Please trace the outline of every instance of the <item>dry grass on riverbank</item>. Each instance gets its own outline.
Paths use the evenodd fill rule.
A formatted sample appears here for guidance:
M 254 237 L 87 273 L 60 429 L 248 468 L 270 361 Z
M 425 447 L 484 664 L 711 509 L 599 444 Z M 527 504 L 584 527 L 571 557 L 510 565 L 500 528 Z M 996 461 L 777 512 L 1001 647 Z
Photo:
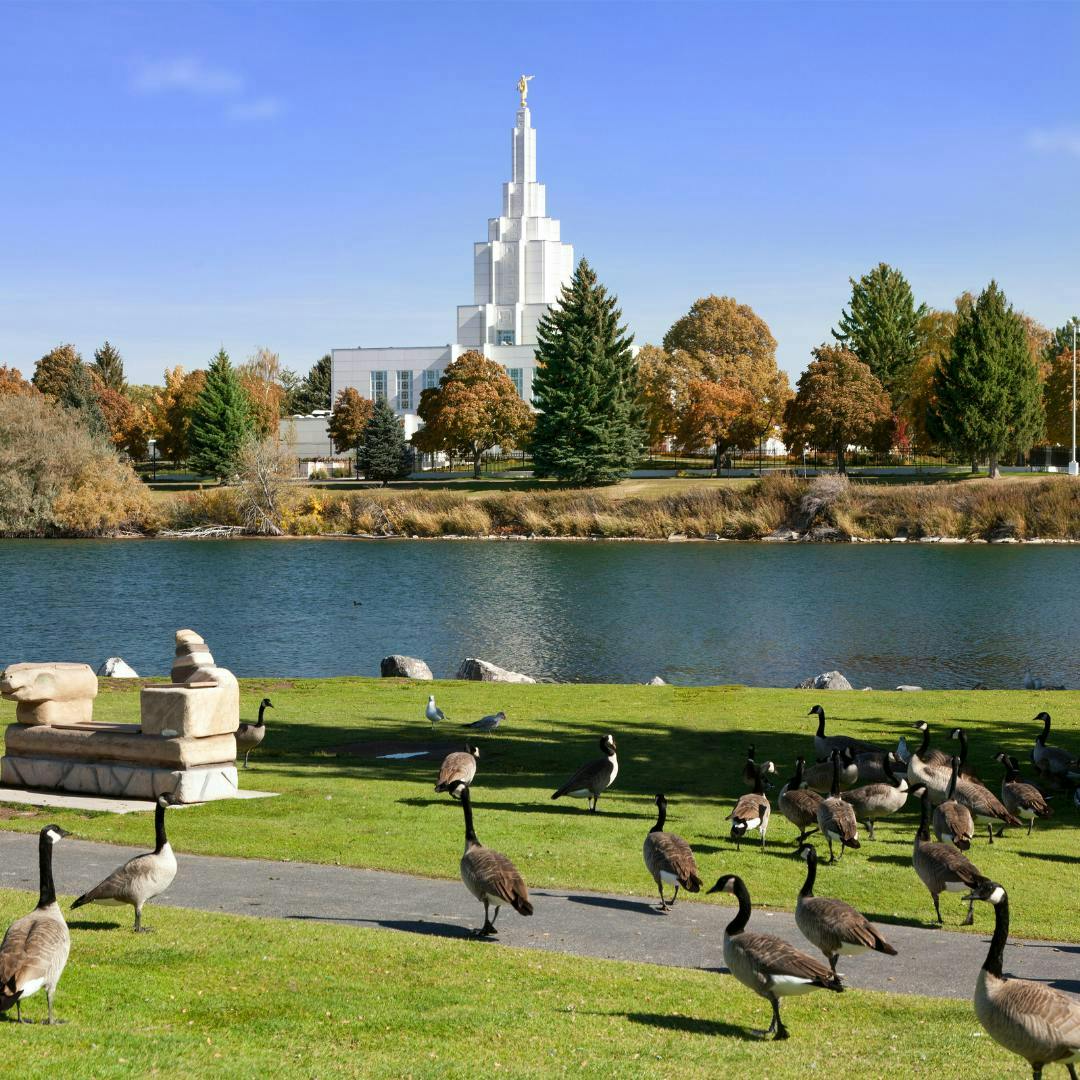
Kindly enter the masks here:
M 832 527 L 834 539 L 876 539 L 938 537 L 1080 540 L 1080 486 L 1064 477 L 979 480 L 956 483 L 879 485 L 825 478 L 808 481 L 778 475 L 753 482 L 719 486 L 645 489 L 641 486 L 581 490 L 475 491 L 397 489 L 341 491 L 306 489 L 295 491 L 282 523 L 288 535 L 505 536 L 664 539 L 676 534 L 691 538 L 760 539 L 780 528 Z M 165 529 L 240 524 L 238 497 L 234 489 L 219 488 L 180 495 L 158 508 Z

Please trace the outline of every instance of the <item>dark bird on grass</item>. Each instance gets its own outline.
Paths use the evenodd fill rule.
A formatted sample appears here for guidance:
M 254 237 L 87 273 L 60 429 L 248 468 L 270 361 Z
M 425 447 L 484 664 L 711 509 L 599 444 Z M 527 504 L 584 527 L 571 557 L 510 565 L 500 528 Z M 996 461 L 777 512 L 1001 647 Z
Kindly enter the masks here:
M 826 736 L 825 732 L 826 718 L 824 708 L 820 705 L 814 705 L 807 715 L 816 715 L 818 719 L 818 725 L 814 739 L 816 752 L 819 760 L 826 760 L 833 749 L 842 750 L 846 748 L 851 750 L 855 756 L 861 753 L 880 752 L 881 748 L 871 743 L 851 737 L 837 735 Z
M 840 842 L 840 859 L 847 847 L 857 849 L 861 846 L 858 837 L 856 814 L 852 806 L 840 798 L 839 789 L 840 761 L 840 751 L 835 749 L 830 754 L 833 767 L 833 781 L 830 795 L 819 804 L 817 815 L 819 829 L 827 841 L 830 854 L 830 863 L 834 861 L 833 840 Z
M 1048 818 L 1053 812 L 1042 792 L 1034 786 L 1023 781 L 1017 759 L 1000 751 L 994 758 L 1005 767 L 1005 775 L 1002 782 L 1001 791 L 1002 801 L 1006 808 L 1018 818 L 1028 822 L 1028 834 L 1030 837 L 1035 817 Z M 1003 836 L 1005 825 L 998 829 L 998 837 Z
M 248 769 L 248 759 L 252 750 L 258 747 L 264 740 L 266 731 L 264 717 L 265 709 L 274 707 L 269 698 L 264 698 L 260 703 L 257 721 L 253 723 L 245 722 L 240 723 L 235 735 L 238 753 L 244 751 L 243 769 Z
M 595 812 L 600 795 L 612 785 L 618 774 L 618 765 L 615 740 L 609 733 L 598 740 L 604 755 L 587 763 L 577 770 L 568 781 L 552 794 L 552 800 L 565 796 L 588 799 L 590 806 L 590 812 Z
M 1043 724 L 1043 729 L 1036 737 L 1031 756 L 1032 760 L 1042 775 L 1056 779 L 1080 780 L 1080 762 L 1075 755 L 1061 747 L 1055 746 L 1048 743 L 1051 727 L 1051 715 L 1043 710 L 1033 720 Z
M 778 800 L 778 806 L 782 814 L 801 831 L 797 843 L 801 846 L 811 833 L 817 831 L 817 809 L 823 798 L 818 793 L 802 786 L 805 762 L 804 757 L 800 756 L 796 759 L 796 770 L 793 776 L 781 790 Z
M 760 850 L 764 853 L 766 836 L 771 812 L 770 802 L 764 791 L 764 786 L 760 768 L 756 768 L 753 792 L 741 796 L 725 820 L 731 821 L 730 836 L 736 843 L 737 852 L 741 847 L 741 840 L 752 830 L 758 830 L 760 838 Z
M 667 800 L 661 792 L 655 796 L 655 803 L 658 809 L 657 821 L 647 835 L 643 847 L 643 856 L 645 864 L 657 885 L 660 896 L 660 910 L 665 911 L 675 902 L 680 887 L 691 893 L 698 893 L 702 885 L 691 848 L 683 838 L 674 833 L 663 831 L 666 819 Z M 663 889 L 665 883 L 675 887 L 670 903 L 665 901 Z
M 505 718 L 505 712 L 499 711 L 497 713 L 485 716 L 474 722 L 464 725 L 468 728 L 480 731 L 487 732 L 494 731 Z

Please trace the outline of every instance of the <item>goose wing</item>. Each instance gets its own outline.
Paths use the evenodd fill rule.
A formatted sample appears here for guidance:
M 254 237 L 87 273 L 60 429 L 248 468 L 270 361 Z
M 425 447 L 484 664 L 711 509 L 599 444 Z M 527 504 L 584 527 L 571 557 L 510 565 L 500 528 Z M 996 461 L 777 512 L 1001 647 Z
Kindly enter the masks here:
M 476 764 L 472 754 L 464 752 L 456 752 L 448 755 L 442 763 L 435 790 L 440 791 L 446 790 L 450 785 L 456 782 L 470 783 L 475 776 Z
M 951 844 L 931 842 L 920 844 L 920 854 L 936 863 L 947 879 L 956 880 L 972 888 L 988 880 L 968 858 Z
M 607 787 L 611 773 L 611 766 L 610 759 L 604 757 L 590 761 L 581 767 L 552 795 L 553 799 L 578 790 L 602 791 Z
M 738 946 L 751 961 L 758 974 L 767 984 L 777 978 L 787 978 L 802 979 L 822 987 L 834 987 L 837 981 L 829 967 L 778 937 L 767 934 L 747 932 L 738 935 L 735 939 Z
M 1080 1051 L 1080 1002 L 1053 988 L 1043 984 L 1021 979 L 1007 979 L 993 997 L 993 1004 L 1006 1016 L 1015 1037 L 1017 1027 L 1022 1033 L 1021 1038 L 1036 1050 L 1036 1060 L 1051 1047 L 1049 1056 L 1040 1058 L 1047 1062 L 1066 1059 Z
M 867 918 L 850 905 L 840 899 L 821 897 L 809 897 L 801 901 L 809 914 L 823 925 L 843 943 L 862 947 L 895 955 L 895 949 L 884 940 Z
M 145 853 L 132 858 L 117 868 L 92 889 L 77 898 L 72 905 L 72 909 L 97 901 L 116 899 L 126 899 L 131 893 L 136 883 L 140 878 L 152 876 L 155 870 L 154 853 Z
M 19 999 L 32 983 L 35 990 L 55 971 L 62 969 L 67 959 L 70 941 L 66 924 L 57 909 L 55 913 L 37 910 L 18 920 L 10 926 L 0 947 L 0 1011 L 9 1008 Z
M 658 877 L 660 872 L 665 870 L 676 878 L 681 887 L 691 892 L 699 891 L 702 883 L 697 871 L 696 863 L 690 846 L 684 839 L 676 834 L 664 832 L 654 832 L 648 834 L 646 841 L 646 861 L 654 877 Z
M 955 799 L 967 807 L 972 813 L 1001 820 L 1013 825 L 1020 825 L 1019 821 L 988 788 L 968 780 L 958 780 L 955 793 Z
M 818 813 L 820 822 L 823 815 L 826 821 L 831 821 L 835 831 L 845 842 L 853 841 L 857 835 L 857 822 L 854 808 L 842 799 L 831 797 L 822 801 Z
M 794 789 L 786 788 L 781 794 L 779 802 L 781 811 L 790 818 L 789 811 L 810 821 L 816 819 L 817 809 L 823 799 L 820 794 L 810 789 Z
M 766 796 L 751 793 L 742 796 L 738 801 L 726 820 L 739 821 L 760 821 L 769 808 L 769 804 Z
M 1019 807 L 1033 812 L 1039 817 L 1048 817 L 1052 815 L 1052 809 L 1047 802 L 1041 791 L 1033 785 L 1020 781 L 1011 781 L 1004 784 L 1004 789 Z
M 463 873 L 467 872 L 481 889 L 483 894 L 512 906 L 522 914 L 532 914 L 532 908 L 527 887 L 522 876 L 510 859 L 495 850 L 478 845 L 469 849 L 463 857 L 462 862 Z

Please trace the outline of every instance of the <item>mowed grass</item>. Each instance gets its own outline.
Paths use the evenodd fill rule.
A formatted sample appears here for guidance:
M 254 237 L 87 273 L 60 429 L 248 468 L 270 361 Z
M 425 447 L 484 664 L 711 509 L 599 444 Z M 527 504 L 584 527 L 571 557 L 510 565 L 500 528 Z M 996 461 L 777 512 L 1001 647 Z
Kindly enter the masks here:
M 279 798 L 211 803 L 170 813 L 170 836 L 178 851 L 319 862 L 456 878 L 463 836 L 461 807 L 433 790 L 441 751 L 434 759 L 379 760 L 375 752 L 463 746 L 467 733 L 459 724 L 503 708 L 508 718 L 496 733 L 475 737 L 482 751 L 474 791 L 477 832 L 483 842 L 511 856 L 532 887 L 568 887 L 651 895 L 655 886 L 642 865 L 641 842 L 655 818 L 654 793 L 664 790 L 670 800 L 668 827 L 690 841 L 707 887 L 724 871 L 744 876 L 755 904 L 792 909 L 805 869 L 793 854 L 796 829 L 774 811 L 764 854 L 753 837 L 736 853 L 725 818 L 743 788 L 740 775 L 748 743 L 778 764 L 782 784 L 797 753 L 813 757 L 814 720 L 805 713 L 818 700 L 828 709 L 830 732 L 848 733 L 890 746 L 919 719 L 927 719 L 940 743 L 955 724 L 968 730 L 973 764 L 995 791 L 1002 773 L 991 757 L 1001 747 L 1025 761 L 1039 726 L 1030 720 L 1044 706 L 1053 712 L 1054 742 L 1080 749 L 1080 695 L 1070 692 L 813 692 L 714 687 L 686 688 L 601 685 L 515 685 L 358 679 L 244 681 L 242 714 L 252 718 L 264 693 L 274 700 L 267 735 L 241 785 L 281 793 Z M 982 871 L 1010 889 L 1014 936 L 1080 941 L 1080 910 L 1074 898 L 1080 859 L 1080 815 L 1063 792 L 1054 798 L 1055 817 L 1037 824 L 1030 840 L 1020 828 L 988 847 L 984 829 L 968 854 Z M 879 825 L 878 837 L 819 873 L 818 894 L 841 896 L 879 921 L 931 925 L 932 901 L 911 867 L 911 845 L 918 814 L 913 799 L 906 812 Z M 145 845 L 153 838 L 150 816 L 43 811 L 0 824 L 28 832 L 53 819 L 81 838 Z M 579 764 L 598 755 L 597 737 L 606 731 L 616 735 L 620 765 L 618 779 L 593 816 L 580 800 L 551 801 L 550 794 Z M 103 720 L 138 720 L 138 687 L 114 681 L 98 696 L 94 715 Z M 450 719 L 434 735 L 422 712 L 431 690 Z M 947 927 L 957 928 L 965 908 L 955 896 L 944 895 L 941 902 Z M 988 909 L 978 906 L 974 931 L 985 933 L 992 923 Z M 12 720 L 13 705 L 1 704 L 0 721 Z M 335 753 L 334 748 L 358 744 L 359 754 Z
M 784 1015 L 793 1037 L 785 1043 L 759 1041 L 749 1030 L 768 1026 L 770 1005 L 725 975 L 511 949 L 484 942 L 452 942 L 387 931 L 205 914 L 161 907 L 152 909 L 153 934 L 136 935 L 108 909 L 71 920 L 72 953 L 55 998 L 60 1026 L 0 1024 L 4 1075 L 50 1080 L 134 1077 L 387 1077 L 506 1076 L 705 1077 L 733 1067 L 735 1075 L 786 1078 L 817 1071 L 836 1077 L 879 1076 L 884 1058 L 902 1058 L 905 1076 L 1023 1075 L 1023 1070 L 981 1033 L 969 1002 L 863 992 L 817 993 L 785 1002 Z M 29 894 L 0 889 L 0 924 L 26 912 L 35 902 Z M 44 994 L 27 999 L 25 1017 L 43 1018 Z

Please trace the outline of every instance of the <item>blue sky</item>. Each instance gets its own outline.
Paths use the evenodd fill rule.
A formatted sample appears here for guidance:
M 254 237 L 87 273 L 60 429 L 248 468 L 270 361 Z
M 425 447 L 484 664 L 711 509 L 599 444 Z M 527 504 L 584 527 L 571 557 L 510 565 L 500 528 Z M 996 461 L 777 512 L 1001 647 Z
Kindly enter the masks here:
M 530 97 L 549 212 L 562 220 L 563 234 L 617 295 L 638 343 L 655 342 L 696 297 L 712 292 L 734 296 L 766 318 L 778 340 L 780 363 L 795 375 L 835 323 L 855 277 L 882 259 L 903 269 L 920 299 L 940 306 L 996 276 L 1015 305 L 1053 326 L 1080 307 L 1077 204 L 1080 193 L 1080 4 L 553 4 L 0 4 L 0 99 L 4 104 L 0 174 L 0 360 L 28 372 L 48 347 L 72 340 L 87 357 L 106 336 L 121 348 L 132 381 L 159 381 L 165 365 L 204 366 L 221 343 L 239 360 L 266 344 L 301 372 L 333 345 L 435 345 L 453 340 L 456 304 L 472 302 L 471 248 L 500 206 L 500 184 L 508 177 L 518 73 L 535 73 Z

